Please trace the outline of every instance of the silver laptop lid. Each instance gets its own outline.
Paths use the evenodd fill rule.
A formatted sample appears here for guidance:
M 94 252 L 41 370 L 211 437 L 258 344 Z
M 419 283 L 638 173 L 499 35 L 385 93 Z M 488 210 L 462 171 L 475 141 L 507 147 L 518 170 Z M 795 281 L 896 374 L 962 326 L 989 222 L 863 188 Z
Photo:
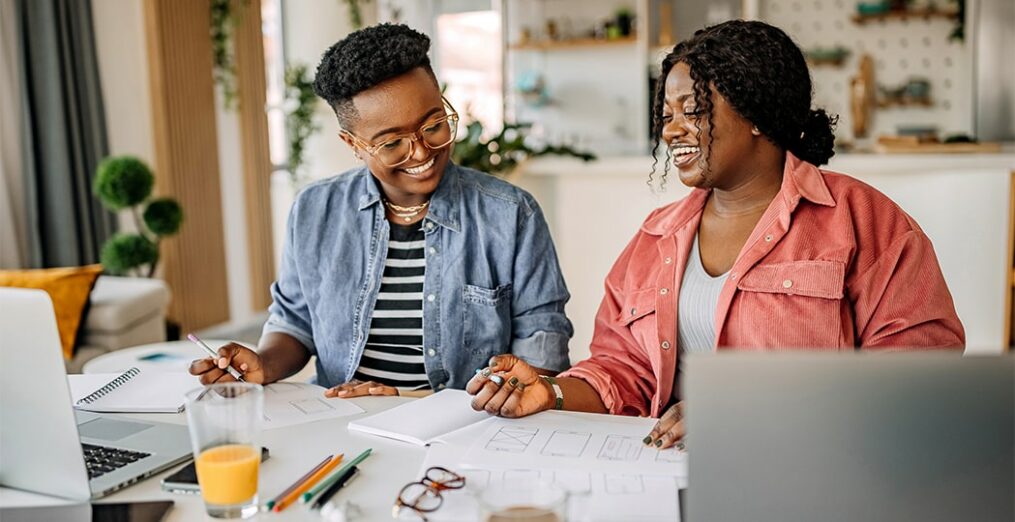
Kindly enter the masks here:
M 688 514 L 691 521 L 925 521 L 1013 521 L 1015 515 L 1015 356 L 962 357 L 943 353 L 848 354 L 726 353 L 688 357 L 686 373 L 689 468 Z
M 61 354 L 60 342 L 51 300 L 43 290 L 0 288 L 0 428 L 0 485 L 39 492 L 77 500 L 88 500 L 91 494 Z

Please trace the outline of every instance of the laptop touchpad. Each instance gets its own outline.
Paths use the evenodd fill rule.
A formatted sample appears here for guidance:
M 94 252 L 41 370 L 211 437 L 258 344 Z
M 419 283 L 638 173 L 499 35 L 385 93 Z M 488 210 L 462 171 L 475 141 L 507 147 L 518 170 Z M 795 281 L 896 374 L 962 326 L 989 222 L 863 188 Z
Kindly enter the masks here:
M 78 426 L 80 436 L 95 439 L 112 441 L 116 441 L 145 430 L 151 428 L 153 424 L 115 420 L 102 418 L 98 418 L 87 422 Z

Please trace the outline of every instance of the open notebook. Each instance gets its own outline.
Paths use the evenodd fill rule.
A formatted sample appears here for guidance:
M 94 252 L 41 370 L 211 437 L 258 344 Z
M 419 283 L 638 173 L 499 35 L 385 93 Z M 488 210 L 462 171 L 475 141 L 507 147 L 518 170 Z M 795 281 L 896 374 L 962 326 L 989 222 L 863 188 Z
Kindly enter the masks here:
M 202 386 L 196 376 L 180 372 L 159 372 L 153 371 L 143 372 L 137 368 L 131 368 L 122 373 L 67 375 L 75 408 L 88 411 L 103 413 L 178 413 L 184 410 L 184 395 L 191 390 Z
M 472 397 L 462 390 L 447 389 L 432 395 L 400 405 L 377 414 L 350 422 L 348 426 L 349 430 L 353 430 L 412 443 L 423 446 L 439 440 L 454 432 L 492 418 L 486 411 L 474 411 L 471 406 Z

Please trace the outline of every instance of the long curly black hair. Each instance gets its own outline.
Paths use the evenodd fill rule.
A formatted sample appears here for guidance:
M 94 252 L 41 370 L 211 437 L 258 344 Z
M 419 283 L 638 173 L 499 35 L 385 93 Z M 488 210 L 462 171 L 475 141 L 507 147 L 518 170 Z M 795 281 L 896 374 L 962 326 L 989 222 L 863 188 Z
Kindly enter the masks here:
M 386 23 L 368 27 L 351 33 L 328 49 L 323 55 L 314 79 L 314 90 L 317 95 L 326 100 L 336 113 L 340 123 L 344 127 L 354 122 L 357 115 L 352 103 L 352 97 L 387 80 L 404 74 L 418 67 L 424 68 L 437 83 L 427 54 L 430 47 L 429 37 L 404 25 Z
M 665 93 L 665 79 L 677 63 L 684 63 L 688 66 L 693 83 L 694 99 L 701 118 L 706 118 L 710 142 L 713 125 L 713 105 L 711 96 L 713 88 L 743 117 L 752 123 L 768 139 L 781 148 L 814 165 L 824 165 L 834 154 L 834 127 L 838 120 L 821 109 L 811 110 L 812 83 L 804 56 L 800 49 L 783 30 L 762 22 L 733 20 L 699 30 L 692 37 L 679 43 L 663 60 L 660 79 L 656 89 L 653 110 L 654 160 L 649 182 L 655 174 L 663 127 L 662 116 Z M 669 171 L 670 155 L 668 145 L 663 144 L 666 154 L 663 183 Z

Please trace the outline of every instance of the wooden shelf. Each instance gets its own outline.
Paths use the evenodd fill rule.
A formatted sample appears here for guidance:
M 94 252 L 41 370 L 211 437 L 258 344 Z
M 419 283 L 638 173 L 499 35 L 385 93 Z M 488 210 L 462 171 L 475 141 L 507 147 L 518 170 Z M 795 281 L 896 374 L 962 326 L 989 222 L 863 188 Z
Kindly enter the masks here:
M 842 67 L 844 64 L 847 58 L 846 56 L 839 58 L 822 58 L 818 59 L 812 58 L 807 58 L 806 60 L 809 65 L 817 67 L 825 66 L 836 67 Z
M 602 39 L 586 38 L 563 40 L 534 41 L 525 43 L 512 44 L 508 47 L 513 50 L 535 50 L 539 51 L 558 50 L 593 47 L 617 46 L 634 44 L 637 40 L 635 36 L 630 36 L 614 39 Z
M 877 103 L 878 108 L 905 107 L 933 107 L 933 102 L 930 98 L 918 99 L 912 99 L 902 98 L 904 99 L 879 100 Z
M 877 21 L 882 22 L 894 20 L 901 20 L 918 19 L 929 20 L 935 18 L 940 18 L 952 20 L 958 19 L 958 13 L 941 11 L 934 9 L 926 9 L 922 10 L 913 10 L 891 11 L 874 14 L 856 14 L 851 17 L 854 23 L 862 25 L 869 22 Z

